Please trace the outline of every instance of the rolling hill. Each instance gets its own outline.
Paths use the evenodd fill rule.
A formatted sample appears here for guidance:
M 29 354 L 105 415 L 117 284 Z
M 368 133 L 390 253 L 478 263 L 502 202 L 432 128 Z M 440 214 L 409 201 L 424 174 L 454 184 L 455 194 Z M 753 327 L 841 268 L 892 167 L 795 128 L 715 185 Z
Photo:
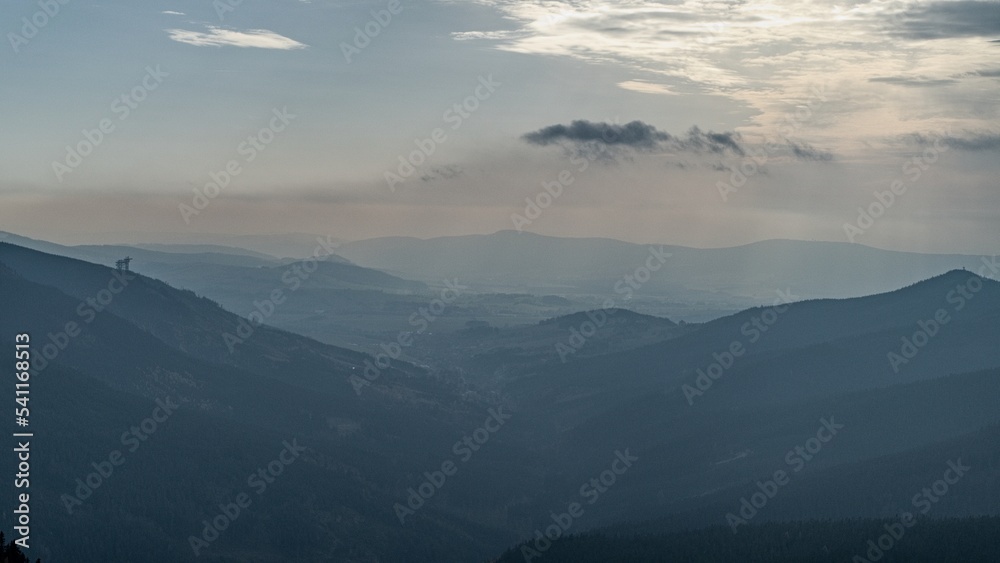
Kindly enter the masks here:
M 725 514 L 777 470 L 802 465 L 794 479 L 754 522 L 890 516 L 916 487 L 957 456 L 979 467 L 934 516 L 997 514 L 1000 355 L 996 343 L 1000 284 L 957 269 L 887 293 L 848 299 L 801 300 L 789 294 L 773 307 L 753 308 L 703 324 L 682 326 L 665 319 L 617 309 L 597 331 L 595 310 L 504 329 L 480 322 L 415 341 L 413 351 L 427 368 L 396 360 L 377 368 L 378 359 L 245 319 L 198 295 L 137 272 L 122 275 L 105 266 L 0 243 L 0 339 L 28 331 L 43 359 L 33 367 L 33 428 L 40 448 L 54 455 L 37 468 L 38 536 L 46 538 L 47 559 L 64 559 L 80 548 L 124 560 L 172 561 L 193 559 L 189 538 L 247 487 L 247 476 L 275 459 L 295 439 L 306 449 L 231 528 L 197 558 L 210 561 L 268 561 L 483 560 L 530 536 L 623 455 L 637 460 L 574 525 L 574 532 L 628 523 L 652 536 L 725 523 Z M 456 454 L 455 446 L 482 426 L 490 408 L 509 413 L 500 430 L 458 464 L 459 469 L 401 524 L 397 506 Z M 179 406 L 134 452 L 124 447 L 122 436 L 167 400 Z M 65 499 L 116 450 L 127 460 L 77 505 Z M 789 463 L 789 454 L 821 434 L 825 421 L 843 428 L 807 460 Z M 555 348 L 588 322 L 596 329 L 563 363 Z M 101 534 L 110 522 L 123 532 L 111 538 Z M 922 341 L 912 355 L 904 350 L 907 339 Z M 893 369 L 891 352 L 909 356 Z

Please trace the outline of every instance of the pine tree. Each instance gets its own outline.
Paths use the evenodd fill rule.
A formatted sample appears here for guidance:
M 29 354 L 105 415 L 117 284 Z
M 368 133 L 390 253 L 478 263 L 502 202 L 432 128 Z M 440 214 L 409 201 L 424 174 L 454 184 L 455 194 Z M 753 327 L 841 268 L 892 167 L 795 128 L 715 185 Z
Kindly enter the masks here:
M 0 563 L 31 563 L 29 558 L 23 554 L 14 541 L 12 541 L 7 545 L 5 535 L 0 531 Z M 41 563 L 40 557 L 35 563 Z

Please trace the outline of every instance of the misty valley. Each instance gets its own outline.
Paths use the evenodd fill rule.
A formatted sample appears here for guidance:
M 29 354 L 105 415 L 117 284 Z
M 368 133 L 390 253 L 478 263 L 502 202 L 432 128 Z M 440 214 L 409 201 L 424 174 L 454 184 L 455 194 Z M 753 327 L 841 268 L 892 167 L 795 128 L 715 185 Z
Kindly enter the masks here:
M 1000 536 L 1000 351 L 996 341 L 1000 294 L 995 256 L 906 255 L 849 244 L 767 241 L 741 247 L 705 250 L 500 232 L 493 235 L 430 239 L 312 240 L 296 258 L 225 245 L 62 245 L 7 233 L 0 247 L 3 342 L 28 338 L 30 397 L 30 525 L 19 526 L 19 513 L 2 513 L 8 541 L 21 540 L 42 561 L 851 561 L 993 561 Z M 864 274 L 872 257 L 900 266 L 890 274 Z M 746 265 L 738 280 L 718 264 L 719 256 Z M 776 248 L 811 262 L 773 262 Z M 9 452 L 29 446 L 16 436 L 4 440 Z
M 0 563 L 1000 563 L 1000 58 L 1000 0 L 627 0 L 32 0 L 0 3 L 0 356 Z

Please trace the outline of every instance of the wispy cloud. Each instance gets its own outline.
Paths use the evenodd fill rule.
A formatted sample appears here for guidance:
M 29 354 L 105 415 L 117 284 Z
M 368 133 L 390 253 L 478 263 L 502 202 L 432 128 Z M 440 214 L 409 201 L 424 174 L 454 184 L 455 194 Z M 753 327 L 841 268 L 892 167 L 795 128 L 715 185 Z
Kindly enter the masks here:
M 497 31 L 478 31 L 456 32 L 451 33 L 451 37 L 456 40 L 498 40 L 511 39 L 526 36 L 525 32 L 514 30 L 499 30 Z
M 208 46 L 212 47 L 229 46 L 248 48 L 256 48 L 286 50 L 302 49 L 307 47 L 307 45 L 268 30 L 258 29 L 253 30 L 239 31 L 210 26 L 207 32 L 201 32 L 178 29 L 165 29 L 171 39 L 178 42 L 196 46 Z
M 435 167 L 430 170 L 421 176 L 420 180 L 424 182 L 431 182 L 431 181 L 444 179 L 446 180 L 456 178 L 464 175 L 464 171 L 460 166 L 454 165 L 445 165 L 443 166 Z
M 952 149 L 967 151 L 1000 151 L 1000 132 L 982 131 L 968 131 L 958 134 L 951 134 L 932 136 L 919 133 L 914 133 L 903 137 L 904 143 L 925 147 L 939 143 Z
M 940 129 L 944 120 L 966 120 L 975 105 L 978 119 L 991 118 L 986 109 L 995 105 L 995 95 L 969 80 L 956 80 L 954 74 L 996 67 L 996 54 L 985 42 L 1000 37 L 1000 8 L 997 2 L 958 0 L 928 2 L 881 0 L 840 3 L 805 0 L 736 0 L 716 3 L 702 0 L 631 0 L 623 3 L 606 0 L 478 0 L 520 27 L 501 36 L 479 35 L 484 40 L 494 39 L 494 48 L 523 54 L 568 57 L 636 73 L 644 78 L 616 82 L 620 88 L 649 94 L 712 95 L 750 109 L 749 123 L 735 128 L 749 137 L 778 135 L 788 117 L 810 99 L 812 89 L 821 83 L 831 85 L 830 99 L 821 112 L 798 125 L 796 135 L 843 151 L 865 154 L 861 140 L 876 141 L 888 134 L 903 135 L 916 127 Z
M 931 87 L 949 85 L 957 83 L 957 80 L 950 78 L 931 78 L 924 76 L 918 76 L 914 77 L 906 76 L 887 76 L 883 77 L 874 77 L 869 79 L 870 82 L 876 82 L 911 87 Z
M 800 142 L 788 141 L 787 144 L 792 156 L 799 160 L 814 161 L 828 161 L 833 160 L 833 155 L 829 151 L 818 149 L 804 142 Z
M 639 80 L 620 81 L 617 85 L 621 88 L 627 90 L 650 94 L 671 95 L 676 95 L 677 93 L 670 89 L 667 85 Z
M 174 11 L 166 10 L 168 11 L 162 11 L 161 14 L 182 16 L 186 15 L 185 13 Z

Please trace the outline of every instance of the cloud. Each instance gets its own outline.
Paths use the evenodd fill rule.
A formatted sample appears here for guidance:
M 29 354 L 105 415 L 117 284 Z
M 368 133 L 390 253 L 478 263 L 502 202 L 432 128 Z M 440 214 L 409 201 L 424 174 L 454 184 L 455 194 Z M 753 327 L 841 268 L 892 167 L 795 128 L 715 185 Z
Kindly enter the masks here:
M 496 31 L 478 31 L 454 32 L 449 35 L 454 39 L 460 41 L 475 40 L 499 40 L 510 39 L 527 35 L 523 32 L 514 30 L 500 30 Z
M 692 151 L 707 151 L 718 153 L 729 151 L 741 156 L 745 154 L 744 148 L 741 144 L 741 137 L 739 133 L 730 131 L 721 133 L 711 132 L 703 132 L 696 126 L 687 131 L 687 137 L 679 137 L 674 139 L 676 146 L 682 150 Z
M 593 122 L 585 120 L 576 120 L 567 125 L 552 125 L 526 134 L 521 137 L 529 143 L 542 146 L 561 143 L 582 144 L 596 143 L 612 146 L 624 146 L 642 149 L 652 149 L 671 138 L 669 134 L 658 130 L 652 126 L 637 120 L 623 125 L 601 122 Z
M 657 129 L 653 126 L 637 120 L 622 125 L 604 122 L 593 122 L 585 120 L 575 120 L 568 125 L 556 124 L 521 136 L 528 143 L 543 146 L 555 144 L 565 145 L 570 144 L 596 144 L 608 146 L 617 146 L 643 150 L 654 150 L 682 152 L 707 152 L 718 153 L 731 152 L 741 156 L 745 153 L 740 134 L 732 131 L 719 133 L 711 131 L 703 131 L 695 125 L 683 135 L 674 135 Z
M 961 74 L 996 66 L 996 49 L 972 47 L 969 40 L 997 40 L 984 46 L 1000 46 L 1000 3 L 965 0 L 853 0 L 849 2 L 819 2 L 811 0 L 737 0 L 727 1 L 681 0 L 472 0 L 493 9 L 518 32 L 477 36 L 497 50 L 542 57 L 566 57 L 607 68 L 613 66 L 646 80 L 617 79 L 612 83 L 626 90 L 664 95 L 674 91 L 679 102 L 685 96 L 700 95 L 706 104 L 730 104 L 731 113 L 718 113 L 724 127 L 751 136 L 781 137 L 789 116 L 808 103 L 814 115 L 794 134 L 843 154 L 867 158 L 859 138 L 874 142 L 917 129 L 932 129 L 943 119 L 976 119 L 989 128 L 995 105 L 995 94 Z M 820 108 L 811 106 L 816 85 L 830 86 Z M 948 89 L 948 96 L 933 91 Z
M 833 155 L 828 151 L 817 149 L 807 143 L 801 142 L 788 141 L 788 145 L 791 151 L 792 156 L 799 160 L 816 161 L 829 161 L 833 159 Z
M 184 13 L 175 11 L 171 11 L 167 10 L 169 11 L 161 11 L 161 14 L 182 16 L 187 15 Z
M 614 160 L 628 149 L 646 153 L 656 153 L 676 156 L 682 154 L 722 157 L 741 157 L 758 154 L 762 151 L 773 152 L 775 156 L 782 155 L 801 161 L 833 161 L 833 154 L 804 142 L 785 139 L 781 141 L 767 143 L 767 147 L 747 142 L 740 133 L 733 131 L 716 132 L 702 130 L 695 125 L 683 134 L 674 135 L 637 120 L 622 125 L 613 123 L 576 120 L 567 125 L 559 124 L 546 127 L 523 135 L 522 139 L 530 144 L 541 146 L 558 145 L 570 153 L 594 159 Z
M 443 166 L 435 167 L 431 169 L 426 173 L 420 176 L 420 180 L 424 182 L 428 182 L 441 179 L 452 179 L 464 175 L 464 171 L 460 166 L 454 165 L 445 165 Z
M 959 81 L 952 79 L 934 79 L 923 76 L 912 77 L 900 76 L 887 76 L 883 77 L 878 77 L 870 78 L 868 82 L 873 82 L 891 84 L 910 87 L 930 87 L 948 85 L 957 83 Z
M 994 36 L 1000 35 L 1000 4 L 993 1 L 957 0 L 959 1 L 938 1 L 913 8 L 896 17 L 898 24 L 897 35 L 913 39 L 937 39 L 957 37 Z
M 1000 133 L 987 131 L 971 132 L 966 131 L 959 135 L 946 134 L 942 135 L 927 135 L 920 133 L 914 133 L 904 136 L 904 143 L 925 147 L 940 144 L 953 149 L 973 152 L 980 151 L 1000 151 Z
M 619 82 L 617 85 L 621 88 L 632 91 L 649 94 L 672 95 L 678 94 L 665 85 L 651 82 L 636 80 L 631 80 L 629 81 Z
M 243 31 L 228 30 L 213 26 L 208 26 L 208 32 L 200 32 L 177 29 L 169 29 L 165 30 L 173 41 L 198 46 L 209 46 L 213 47 L 228 46 L 285 50 L 302 49 L 307 47 L 307 45 L 268 30 L 259 29 Z

